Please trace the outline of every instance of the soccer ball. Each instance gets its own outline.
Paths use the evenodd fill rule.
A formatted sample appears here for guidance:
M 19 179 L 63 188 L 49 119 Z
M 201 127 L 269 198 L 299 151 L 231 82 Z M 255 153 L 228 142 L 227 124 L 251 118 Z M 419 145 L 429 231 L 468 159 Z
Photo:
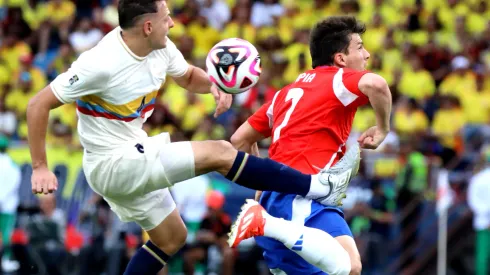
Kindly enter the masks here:
M 209 79 L 223 91 L 230 94 L 236 94 L 244 92 L 256 85 L 259 79 L 261 72 L 261 68 L 260 57 L 256 48 L 249 42 L 245 40 L 237 38 L 231 38 L 223 40 L 215 45 L 208 54 L 206 61 L 207 72 Z

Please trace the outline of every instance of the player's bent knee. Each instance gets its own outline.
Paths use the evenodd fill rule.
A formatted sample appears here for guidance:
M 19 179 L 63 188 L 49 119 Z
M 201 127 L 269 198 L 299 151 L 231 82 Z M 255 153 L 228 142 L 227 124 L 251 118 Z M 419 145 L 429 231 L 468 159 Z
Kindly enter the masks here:
M 156 227 L 148 231 L 147 232 L 149 236 L 152 243 L 165 253 L 170 256 L 178 252 L 185 244 L 187 237 L 187 230 L 185 225 L 178 211 L 175 209 Z
M 217 171 L 223 174 L 230 169 L 236 156 L 237 152 L 235 148 L 229 142 L 222 140 L 215 141 L 192 142 L 193 147 L 195 155 L 195 165 L 197 174 L 206 173 L 210 171 Z
M 218 142 L 218 150 L 219 154 L 217 154 L 218 156 L 218 165 L 217 169 L 220 173 L 225 174 L 230 170 L 232 166 L 237 154 L 237 151 L 230 142 L 222 140 L 216 142 Z
M 221 159 L 227 161 L 231 158 L 236 154 L 236 150 L 230 142 L 223 140 L 218 140 L 220 141 L 215 141 L 217 151 L 215 151 L 218 156 L 221 156 Z

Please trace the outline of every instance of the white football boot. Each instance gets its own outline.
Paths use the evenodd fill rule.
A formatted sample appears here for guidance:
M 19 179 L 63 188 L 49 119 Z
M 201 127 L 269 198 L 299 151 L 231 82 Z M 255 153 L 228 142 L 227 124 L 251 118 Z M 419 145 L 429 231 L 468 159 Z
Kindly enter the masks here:
M 311 198 L 326 206 L 335 206 L 337 207 L 342 205 L 342 201 L 346 196 L 346 191 L 351 179 L 357 175 L 360 164 L 360 155 L 361 151 L 359 145 L 356 143 L 350 147 L 342 158 L 332 167 L 322 169 L 318 175 L 318 179 L 322 184 L 330 186 L 330 192 L 325 196 L 317 198 Z

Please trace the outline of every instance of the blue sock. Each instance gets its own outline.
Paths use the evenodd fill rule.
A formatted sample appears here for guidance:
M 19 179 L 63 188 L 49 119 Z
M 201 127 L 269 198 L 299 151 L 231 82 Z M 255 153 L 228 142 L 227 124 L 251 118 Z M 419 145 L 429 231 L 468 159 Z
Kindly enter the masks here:
M 147 243 L 141 247 L 131 259 L 123 275 L 137 275 L 135 274 L 144 275 L 154 275 L 158 273 L 164 266 L 170 257 L 167 255 L 155 245 L 151 241 L 147 241 Z
M 226 178 L 241 185 L 252 189 L 266 191 L 273 191 L 290 194 L 295 194 L 303 196 L 306 196 L 310 190 L 311 180 L 311 175 L 304 174 L 294 169 L 282 164 L 269 159 L 261 158 L 250 155 L 238 150 L 238 154 L 231 169 L 226 176 Z

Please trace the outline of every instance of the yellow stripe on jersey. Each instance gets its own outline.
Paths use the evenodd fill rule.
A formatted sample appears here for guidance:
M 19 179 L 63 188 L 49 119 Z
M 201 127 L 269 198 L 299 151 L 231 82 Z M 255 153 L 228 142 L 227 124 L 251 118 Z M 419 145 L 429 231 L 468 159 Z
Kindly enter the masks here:
M 80 98 L 81 103 L 90 104 L 91 108 L 95 109 L 99 112 L 105 111 L 114 115 L 117 115 L 121 117 L 127 117 L 138 116 L 140 111 L 147 106 L 155 103 L 155 100 L 159 90 L 156 90 L 146 95 L 133 100 L 125 104 L 119 105 L 115 105 L 107 102 L 95 95 L 91 95 L 85 96 Z

